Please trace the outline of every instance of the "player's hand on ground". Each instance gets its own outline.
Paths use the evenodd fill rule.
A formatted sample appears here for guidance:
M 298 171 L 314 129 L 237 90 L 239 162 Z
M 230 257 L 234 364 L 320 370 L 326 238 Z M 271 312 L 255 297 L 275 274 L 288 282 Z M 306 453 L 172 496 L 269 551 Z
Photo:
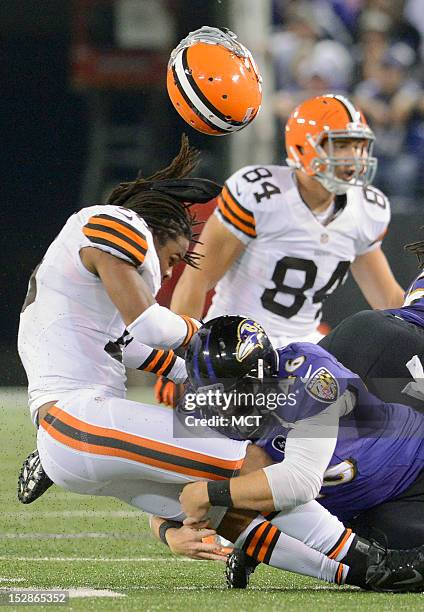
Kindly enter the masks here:
M 208 512 L 211 506 L 210 506 L 207 488 L 207 482 L 203 481 L 191 483 L 184 487 L 180 495 L 180 501 L 183 511 L 187 517 L 184 522 L 185 525 L 191 525 L 196 524 L 205 519 Z
M 183 383 L 177 384 L 163 376 L 159 376 L 156 382 L 155 387 L 155 398 L 158 403 L 163 404 L 170 407 L 175 407 L 178 401 L 182 396 L 184 392 L 185 387 Z
M 167 531 L 166 538 L 170 549 L 173 553 L 186 556 L 193 559 L 200 560 L 215 560 L 225 562 L 227 558 L 227 554 L 222 554 L 225 549 L 221 549 L 211 536 L 216 536 L 215 530 L 204 528 L 194 529 L 189 526 L 184 526 L 178 529 L 170 529 Z M 203 522 L 202 525 L 205 526 L 207 522 Z M 206 537 L 208 541 L 203 541 Z

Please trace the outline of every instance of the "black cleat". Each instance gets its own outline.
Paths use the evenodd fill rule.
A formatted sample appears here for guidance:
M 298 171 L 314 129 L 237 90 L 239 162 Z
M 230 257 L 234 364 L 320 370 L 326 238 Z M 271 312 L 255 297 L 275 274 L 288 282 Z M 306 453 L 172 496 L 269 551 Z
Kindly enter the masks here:
M 37 449 L 25 459 L 18 478 L 18 491 L 17 493 L 19 501 L 24 504 L 28 504 L 31 503 L 40 497 L 49 487 L 53 485 L 53 481 L 48 477 L 43 468 L 40 461 L 39 455 Z
M 226 580 L 228 588 L 233 589 L 246 589 L 249 583 L 250 576 L 254 571 L 259 563 L 240 549 L 235 549 L 228 557 L 226 565 Z
M 386 592 L 424 592 L 424 545 L 414 549 L 400 550 L 386 550 L 381 546 L 375 542 L 370 546 L 369 557 L 369 561 L 366 576 L 367 587 L 373 591 Z

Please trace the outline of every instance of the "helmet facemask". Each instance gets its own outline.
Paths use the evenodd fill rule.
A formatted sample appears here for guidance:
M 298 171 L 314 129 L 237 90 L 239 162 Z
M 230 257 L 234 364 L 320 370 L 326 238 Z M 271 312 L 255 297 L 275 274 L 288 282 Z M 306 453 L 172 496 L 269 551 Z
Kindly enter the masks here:
M 187 37 L 183 39 L 171 53 L 168 66 L 172 66 L 179 52 L 183 49 L 191 45 L 201 42 L 209 44 L 221 45 L 226 48 L 237 56 L 246 61 L 246 67 L 252 66 L 259 82 L 263 82 L 255 61 L 250 51 L 237 39 L 237 35 L 227 28 L 220 28 L 204 26 L 190 33 Z
M 267 393 L 276 386 L 276 381 L 270 380 L 270 369 L 264 364 L 262 359 L 258 359 L 258 367 L 237 380 L 230 379 L 211 385 L 199 387 L 196 392 L 196 396 L 203 395 L 208 399 L 207 403 L 201 402 L 199 409 L 201 417 L 207 419 L 214 418 L 214 423 L 208 426 L 229 438 L 238 440 L 257 439 L 267 430 L 272 414 L 267 405 L 266 399 Z
M 374 135 L 370 128 L 364 125 L 353 124 L 348 130 L 331 130 L 319 133 L 318 137 L 307 136 L 308 143 L 316 153 L 310 164 L 310 169 L 315 177 L 328 191 L 337 195 L 345 194 L 350 187 L 365 187 L 373 181 L 377 168 L 377 159 L 372 155 L 374 143 Z M 361 155 L 350 157 L 342 157 L 336 154 L 335 143 L 339 140 L 354 140 L 352 139 L 364 140 L 366 144 Z M 347 166 L 354 167 L 353 175 L 348 181 L 337 176 L 336 172 L 338 168 Z M 324 142 L 327 143 L 327 152 L 324 148 Z
M 194 401 L 195 407 L 191 404 L 191 409 L 200 412 L 202 419 L 207 419 L 209 427 L 228 437 L 240 440 L 258 438 L 269 416 L 267 397 L 268 392 L 278 379 L 276 377 L 278 358 L 262 326 L 252 319 L 239 316 L 222 316 L 211 320 L 204 324 L 190 341 L 186 355 L 186 363 L 188 378 L 195 395 Z

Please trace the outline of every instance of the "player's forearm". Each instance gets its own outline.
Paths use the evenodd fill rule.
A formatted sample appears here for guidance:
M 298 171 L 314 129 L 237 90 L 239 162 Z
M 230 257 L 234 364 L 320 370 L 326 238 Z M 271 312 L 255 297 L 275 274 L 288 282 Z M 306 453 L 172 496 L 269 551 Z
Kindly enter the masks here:
M 152 533 L 156 539 L 160 540 L 160 536 L 159 531 L 160 526 L 166 522 L 166 521 L 167 520 L 157 516 L 151 515 L 149 519 L 150 528 Z
M 186 269 L 180 278 L 174 290 L 170 307 L 173 312 L 186 315 L 198 319 L 202 318 L 208 288 L 207 279 L 197 271 Z
M 183 359 L 174 354 L 173 350 L 154 349 L 134 339 L 132 339 L 128 344 L 122 347 L 122 361 L 126 368 L 131 368 L 153 373 L 159 376 L 164 376 L 177 384 L 185 382 L 187 378 L 187 373 L 185 363 Z
M 386 258 L 380 247 L 374 250 L 357 257 L 350 267 L 354 278 L 370 306 L 375 309 L 379 309 L 396 308 L 402 305 L 404 297 L 404 292 L 402 288 L 396 280 L 393 274 Z
M 252 510 L 268 513 L 275 509 L 271 490 L 265 472 L 261 469 L 244 476 L 237 477 L 226 481 L 213 482 L 213 486 L 221 486 L 227 489 L 227 495 L 223 497 L 212 496 L 207 482 L 202 481 L 189 484 L 185 486 L 180 496 L 180 502 L 183 510 L 187 517 L 187 524 L 195 524 L 205 519 L 211 506 L 232 507 L 239 509 Z
M 264 470 L 260 469 L 247 475 L 234 478 L 230 480 L 230 490 L 233 506 L 238 509 L 255 510 L 265 513 L 273 512 L 275 509 L 272 492 Z
M 369 304 L 373 309 L 382 310 L 392 308 L 400 308 L 404 301 L 404 291 L 400 285 L 395 280 L 389 285 L 383 286 L 379 292 L 377 287 L 370 290 L 363 289 L 362 292 Z
M 393 285 L 393 289 L 391 293 L 387 297 L 389 304 L 388 308 L 398 308 L 402 306 L 404 301 L 405 293 L 404 289 L 396 282 Z
M 226 560 L 226 553 L 220 550 L 216 543 L 208 541 L 208 537 L 217 535 L 215 530 L 206 528 L 206 524 L 202 524 L 196 529 L 195 529 L 175 523 L 176 527 L 168 527 L 165 532 L 162 528 L 170 522 L 158 516 L 150 516 L 150 525 L 153 535 L 162 542 L 165 543 L 174 554 L 187 556 L 193 559 L 202 560 L 213 560 L 222 562 Z M 162 529 L 162 538 L 161 535 L 161 527 Z

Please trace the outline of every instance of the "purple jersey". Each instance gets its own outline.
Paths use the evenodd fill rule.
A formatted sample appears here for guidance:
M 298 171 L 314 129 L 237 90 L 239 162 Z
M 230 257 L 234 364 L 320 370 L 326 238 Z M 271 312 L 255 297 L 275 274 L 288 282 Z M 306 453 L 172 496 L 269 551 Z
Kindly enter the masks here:
M 403 306 L 398 309 L 391 309 L 386 311 L 407 321 L 419 326 L 424 327 L 424 272 L 421 272 L 411 285 L 406 292 Z
M 276 409 L 277 415 L 283 423 L 278 425 L 258 442 L 276 462 L 283 460 L 285 439 L 292 423 L 318 414 L 334 402 L 348 389 L 356 399 L 353 410 L 340 419 L 336 448 L 326 471 L 319 499 L 320 503 L 342 520 L 347 520 L 363 510 L 379 504 L 400 494 L 413 482 L 424 467 L 424 416 L 404 405 L 385 403 L 369 393 L 360 378 L 345 367 L 319 346 L 307 343 L 293 343 L 279 350 L 279 375 L 281 379 L 293 378 L 292 392 L 296 396 L 296 401 Z

